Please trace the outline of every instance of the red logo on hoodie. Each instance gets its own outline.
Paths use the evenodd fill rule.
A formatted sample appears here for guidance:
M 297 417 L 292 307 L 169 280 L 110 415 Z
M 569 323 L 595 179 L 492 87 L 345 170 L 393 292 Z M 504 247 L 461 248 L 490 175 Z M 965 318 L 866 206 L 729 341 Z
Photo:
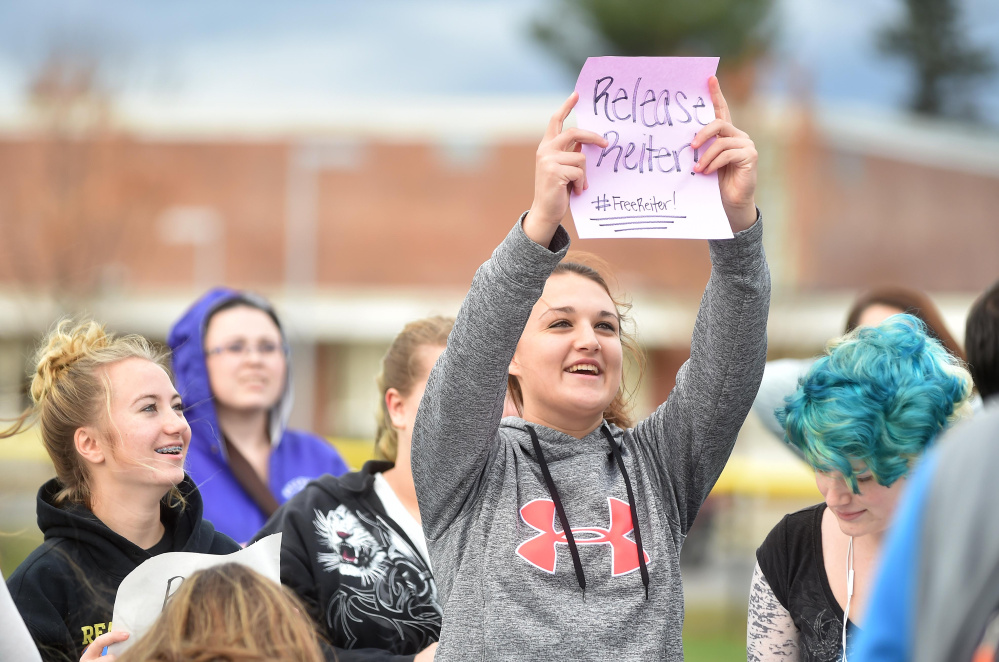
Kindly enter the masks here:
M 627 536 L 634 530 L 629 504 L 616 498 L 608 498 L 611 525 L 607 529 L 596 527 L 580 527 L 571 529 L 576 545 L 597 544 L 611 546 L 611 564 L 612 576 L 617 577 L 639 569 L 637 544 Z M 557 545 L 567 545 L 566 532 L 555 530 L 556 509 L 551 499 L 536 499 L 521 507 L 520 514 L 524 522 L 539 532 L 536 536 L 519 545 L 516 551 L 519 556 L 543 571 L 554 574 L 557 560 Z M 643 551 L 646 563 L 650 561 L 649 555 Z

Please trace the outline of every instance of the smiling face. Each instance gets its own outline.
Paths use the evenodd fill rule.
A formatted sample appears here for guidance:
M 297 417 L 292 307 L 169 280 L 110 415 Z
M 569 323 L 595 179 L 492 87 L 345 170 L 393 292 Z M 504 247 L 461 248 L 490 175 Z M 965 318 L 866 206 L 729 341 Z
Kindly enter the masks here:
M 552 276 L 547 282 L 541 298 L 534 306 L 510 366 L 510 374 L 517 378 L 523 398 L 523 418 L 578 436 L 583 436 L 597 427 L 621 385 L 623 357 L 619 320 L 613 300 L 600 284 L 578 274 L 566 273 Z
M 107 382 L 110 386 L 109 415 L 103 425 L 103 468 L 97 480 L 109 480 L 138 487 L 153 487 L 164 491 L 184 480 L 183 465 L 192 432 L 185 418 L 180 397 L 164 369 L 151 361 L 140 358 L 129 358 L 110 365 L 107 369 Z
M 816 483 L 828 507 L 836 517 L 841 530 L 845 535 L 857 537 L 872 534 L 880 536 L 888 527 L 903 489 L 905 477 L 898 479 L 890 487 L 880 485 L 867 468 L 857 467 L 856 475 L 860 494 L 854 494 L 849 484 L 839 471 L 825 472 L 816 471 Z
M 218 312 L 212 316 L 205 333 L 205 351 L 211 389 L 218 408 L 251 412 L 267 411 L 276 404 L 284 390 L 287 372 L 287 365 L 281 332 L 270 316 L 262 310 L 246 306 L 235 306 Z

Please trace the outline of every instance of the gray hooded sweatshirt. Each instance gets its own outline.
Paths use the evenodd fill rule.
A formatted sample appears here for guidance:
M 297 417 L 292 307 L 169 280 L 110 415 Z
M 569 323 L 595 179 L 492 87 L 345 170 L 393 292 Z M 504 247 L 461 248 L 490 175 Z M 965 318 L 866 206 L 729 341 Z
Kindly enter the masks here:
M 579 585 L 562 528 L 524 420 L 510 417 L 501 420 L 509 365 L 522 332 L 547 279 L 568 248 L 568 234 L 560 226 L 548 249 L 526 237 L 519 222 L 476 274 L 445 350 L 432 372 L 419 411 L 413 438 L 413 470 L 422 518 L 445 616 L 436 660 L 682 660 L 683 597 L 679 561 L 680 548 L 697 511 L 722 470 L 758 389 L 764 365 L 770 282 L 762 244 L 761 221 L 729 240 L 709 242 L 713 270 L 695 323 L 690 358 L 679 371 L 675 389 L 652 415 L 627 431 L 606 423 L 581 440 L 540 425 L 533 425 L 573 533 L 586 582 L 585 592 Z M 626 481 L 610 450 L 604 427 L 619 446 L 630 481 L 650 579 L 647 599 L 638 562 Z
M 996 479 L 996 468 L 999 464 L 999 396 L 993 396 L 985 410 L 971 421 L 953 427 L 935 448 L 938 463 L 925 495 L 915 571 L 908 581 L 915 581 L 911 630 L 914 640 L 911 648 L 915 662 L 971 659 L 986 627 L 999 609 L 999 520 L 996 509 L 999 502 L 999 483 Z

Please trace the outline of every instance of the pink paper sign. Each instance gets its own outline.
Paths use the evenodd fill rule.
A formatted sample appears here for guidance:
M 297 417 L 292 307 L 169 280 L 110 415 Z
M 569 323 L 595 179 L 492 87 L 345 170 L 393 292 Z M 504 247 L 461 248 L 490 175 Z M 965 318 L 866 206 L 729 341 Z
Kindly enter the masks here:
M 700 129 L 716 118 L 706 82 L 717 70 L 718 58 L 591 57 L 584 64 L 575 87 L 580 96 L 575 108 L 578 127 L 601 134 L 609 143 L 606 148 L 583 144 L 589 188 L 580 195 L 570 195 L 570 207 L 579 238 L 609 238 L 632 237 L 720 239 L 733 236 L 721 202 L 716 174 L 705 175 L 692 171 L 700 150 L 691 149 L 690 142 Z

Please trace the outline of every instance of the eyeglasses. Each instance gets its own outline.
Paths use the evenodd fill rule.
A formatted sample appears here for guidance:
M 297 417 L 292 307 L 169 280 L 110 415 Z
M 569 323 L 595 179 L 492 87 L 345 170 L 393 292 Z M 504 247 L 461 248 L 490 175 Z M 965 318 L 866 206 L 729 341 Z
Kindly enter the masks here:
M 209 355 L 224 355 L 232 357 L 241 357 L 246 356 L 255 351 L 260 357 L 270 357 L 274 355 L 279 351 L 284 351 L 284 345 L 270 341 L 263 341 L 259 342 L 255 345 L 242 341 L 236 341 L 228 344 L 212 348 L 206 353 Z

